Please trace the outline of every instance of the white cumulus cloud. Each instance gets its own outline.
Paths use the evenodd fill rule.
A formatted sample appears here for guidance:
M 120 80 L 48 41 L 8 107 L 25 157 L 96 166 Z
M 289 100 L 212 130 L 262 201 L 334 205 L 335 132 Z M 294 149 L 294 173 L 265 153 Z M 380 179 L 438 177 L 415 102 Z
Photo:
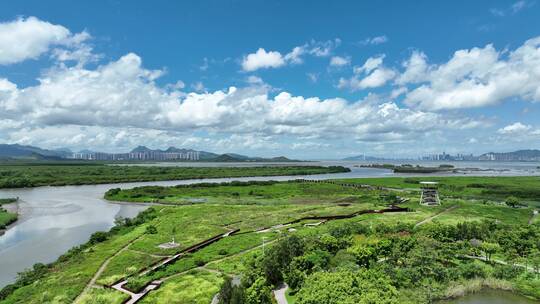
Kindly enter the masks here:
M 333 50 L 339 46 L 342 41 L 338 39 L 333 40 L 322 41 L 317 41 L 313 40 L 303 45 L 294 47 L 290 52 L 283 54 L 278 51 L 267 51 L 263 48 L 259 48 L 255 53 L 251 53 L 243 57 L 241 64 L 243 70 L 247 72 L 252 72 L 259 69 L 278 68 L 290 64 L 301 64 L 304 62 L 303 55 L 309 55 L 317 57 L 323 57 L 330 56 Z
M 244 71 L 254 71 L 263 68 L 276 68 L 285 65 L 285 60 L 280 52 L 275 51 L 271 51 L 267 52 L 264 48 L 260 48 L 254 53 L 252 53 L 245 56 L 242 62 L 242 67 Z
M 110 135 L 99 128 L 108 128 L 115 130 L 154 130 L 151 132 L 170 132 L 183 133 L 203 130 L 216 134 L 256 134 L 261 137 L 276 136 L 294 136 L 300 138 L 354 138 L 361 141 L 401 141 L 419 137 L 434 130 L 478 127 L 465 118 L 448 118 L 439 114 L 403 108 L 390 101 L 370 99 L 358 102 L 349 102 L 340 98 L 321 99 L 317 97 L 296 96 L 283 90 L 271 98 L 265 85 L 214 91 L 185 93 L 177 90 L 183 86 L 176 84 L 160 87 L 154 82 L 164 71 L 144 69 L 140 56 L 130 53 L 116 60 L 91 69 L 79 66 L 68 67 L 62 66 L 52 68 L 40 76 L 38 85 L 20 88 L 6 79 L 0 80 L 0 120 L 20 121 L 21 125 L 6 124 L 5 128 L 10 127 L 9 138 L 19 137 L 21 141 L 34 142 L 47 130 L 54 130 L 59 134 L 67 134 L 67 129 L 72 130 L 68 138 L 82 142 L 90 139 L 75 135 L 84 133 L 82 127 L 95 130 L 95 137 L 105 138 Z M 127 144 L 137 141 L 137 137 L 133 137 Z M 370 75 L 380 70 L 376 68 Z M 65 143 L 75 145 L 75 141 Z M 152 133 L 137 131 L 148 135 Z
M 338 85 L 338 88 L 347 88 L 353 91 L 374 88 L 380 87 L 384 85 L 395 77 L 397 73 L 391 69 L 383 66 L 384 55 L 373 57 L 367 59 L 363 66 L 354 68 L 355 75 L 348 79 L 340 78 Z
M 27 18 L 19 18 L 13 21 L 0 23 L 0 65 L 5 65 L 17 63 L 29 59 L 36 59 L 41 55 L 47 52 L 54 46 L 62 45 L 63 46 L 72 46 L 80 44 L 85 40 L 89 38 L 89 34 L 83 33 L 74 35 L 66 28 L 60 25 L 55 25 L 45 21 L 40 20 L 35 17 L 29 17 Z M 57 56 L 62 59 L 72 58 L 75 56 L 83 56 L 79 50 L 79 54 L 69 54 L 65 52 L 58 51 Z
M 406 70 L 398 78 L 398 84 L 420 84 L 407 94 L 405 101 L 408 105 L 434 111 L 452 109 L 458 109 L 480 107 L 495 105 L 510 98 L 519 98 L 536 102 L 540 101 L 540 36 L 527 41 L 515 50 L 506 52 L 498 51 L 490 44 L 482 48 L 475 48 L 456 51 L 448 62 L 437 65 L 435 64 L 428 66 L 425 55 L 414 53 L 405 65 Z
M 525 133 L 532 129 L 533 128 L 529 125 L 525 125 L 520 122 L 516 122 L 516 123 L 509 125 L 499 129 L 497 132 L 500 134 L 511 135 L 517 135 Z

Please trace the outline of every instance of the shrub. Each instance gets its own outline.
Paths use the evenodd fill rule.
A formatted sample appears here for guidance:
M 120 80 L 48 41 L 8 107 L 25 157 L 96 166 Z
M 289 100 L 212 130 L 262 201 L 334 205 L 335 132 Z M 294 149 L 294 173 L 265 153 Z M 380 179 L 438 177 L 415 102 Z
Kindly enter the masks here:
M 146 285 L 149 281 L 148 278 L 135 276 L 128 279 L 128 282 L 123 286 L 129 290 L 136 293 L 140 292 Z
M 150 225 L 146 227 L 145 233 L 150 234 L 157 234 L 157 232 L 158 232 L 156 227 L 152 225 Z
M 207 263 L 204 260 L 200 259 L 196 259 L 194 262 L 196 266 L 201 267 L 205 265 Z
M 90 238 L 89 243 L 93 245 L 99 243 L 103 242 L 107 240 L 109 236 L 107 232 L 99 231 L 94 233 L 93 233 Z

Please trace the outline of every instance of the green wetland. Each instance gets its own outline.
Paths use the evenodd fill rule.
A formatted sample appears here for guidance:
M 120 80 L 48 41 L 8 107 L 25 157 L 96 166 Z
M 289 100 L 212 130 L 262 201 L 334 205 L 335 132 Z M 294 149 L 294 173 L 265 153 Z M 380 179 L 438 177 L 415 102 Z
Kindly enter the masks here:
M 540 298 L 540 219 L 532 214 L 539 206 L 538 188 L 540 177 L 434 177 L 440 184 L 441 205 L 430 207 L 419 205 L 419 178 L 350 179 L 331 182 L 292 181 L 233 181 L 228 183 L 154 186 L 146 185 L 130 188 L 110 188 L 105 194 L 106 199 L 136 206 L 151 206 L 133 219 L 118 219 L 114 228 L 107 232 L 94 233 L 88 242 L 72 249 L 53 263 L 37 265 L 20 275 L 15 283 L 4 288 L 0 294 L 1 303 L 122 303 L 130 296 L 109 287 L 125 279 L 125 288 L 138 292 L 157 279 L 162 282 L 158 289 L 147 294 L 139 303 L 210 303 L 217 294 L 222 303 L 273 303 L 272 291 L 286 282 L 288 303 L 428 303 L 442 299 L 468 300 L 464 295 L 489 296 L 487 289 L 504 290 L 513 296 L 522 295 L 534 301 Z M 210 238 L 231 233 L 199 250 L 183 254 L 178 259 L 158 267 L 163 260 Z M 372 188 L 359 185 L 373 185 L 383 188 Z M 378 212 L 399 208 L 396 212 Z
M 115 187 L 132 187 L 147 184 L 172 185 L 197 182 L 201 180 L 156 181 L 113 184 L 101 184 L 109 176 L 98 176 L 101 170 L 108 174 L 126 169 L 125 175 L 137 180 L 152 177 L 160 172 L 160 168 L 141 167 L 135 168 L 89 163 L 85 165 L 69 163 L 34 163 L 26 165 L 18 162 L 4 165 L 3 176 L 20 175 L 25 179 L 37 181 L 46 175 L 49 180 L 57 179 L 61 181 L 75 176 L 82 184 L 86 179 L 90 184 L 100 179 L 100 183 L 93 185 L 71 185 L 61 186 L 0 189 L 0 198 L 19 198 L 17 205 L 10 204 L 2 206 L 11 213 L 0 211 L 0 216 L 5 224 L 13 221 L 16 216 L 15 211 L 19 211 L 18 221 L 13 223 L 10 227 L 0 238 L 0 288 L 14 281 L 18 272 L 31 267 L 35 263 L 51 263 L 72 247 L 86 242 L 91 234 L 96 231 L 107 231 L 114 225 L 116 217 L 129 218 L 148 207 L 134 204 L 111 204 L 103 199 L 103 194 L 109 189 Z M 269 177 L 233 177 L 256 173 L 253 168 L 217 168 L 209 170 L 202 168 L 173 168 L 172 172 L 180 172 L 177 176 L 198 178 L 202 175 L 234 176 L 229 178 L 205 179 L 207 181 L 224 181 L 234 179 L 242 180 L 249 179 L 288 179 L 292 177 L 275 176 Z M 347 171 L 343 167 L 337 168 L 295 166 L 262 167 L 259 174 L 284 174 L 317 173 Z M 130 173 L 139 172 L 137 176 Z M 93 171 L 94 175 L 87 174 Z

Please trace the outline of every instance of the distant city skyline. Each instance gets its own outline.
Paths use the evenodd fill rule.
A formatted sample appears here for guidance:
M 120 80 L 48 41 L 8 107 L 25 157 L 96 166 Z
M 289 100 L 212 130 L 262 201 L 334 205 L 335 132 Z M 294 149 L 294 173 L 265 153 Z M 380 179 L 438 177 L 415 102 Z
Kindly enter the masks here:
M 540 3 L 530 0 L 508 1 L 453 1 L 449 2 L 355 1 L 156 1 L 151 2 L 89 1 L 9 1 L 0 5 L 0 143 L 33 145 L 51 149 L 65 147 L 75 151 L 88 149 L 117 154 L 142 144 L 152 148 L 173 146 L 224 153 L 229 152 L 264 157 L 282 155 L 299 159 L 334 159 L 362 154 L 393 158 L 397 156 L 409 158 L 445 152 L 450 154 L 500 152 L 540 148 Z
M 14 159 L 35 156 L 42 157 L 84 160 L 113 161 L 215 161 L 291 161 L 286 155 L 274 155 L 264 158 L 253 156 L 234 153 L 226 153 L 220 154 L 209 151 L 199 151 L 187 148 L 169 147 L 165 149 L 151 149 L 145 146 L 139 146 L 129 151 L 117 152 L 105 152 L 88 150 L 72 151 L 67 148 L 48 150 L 33 146 L 26 146 L 15 144 L 12 145 L 0 144 L 0 158 L 10 158 Z M 476 155 L 469 153 L 458 153 L 454 155 L 445 152 L 432 154 L 425 154 L 414 157 L 399 156 L 389 157 L 373 155 L 359 154 L 352 157 L 329 158 L 329 159 L 320 158 L 316 159 L 302 158 L 296 160 L 300 161 L 305 160 L 338 160 L 369 161 L 374 162 L 388 160 L 419 161 L 540 161 L 540 150 L 536 149 L 523 150 L 500 152 L 487 152 Z

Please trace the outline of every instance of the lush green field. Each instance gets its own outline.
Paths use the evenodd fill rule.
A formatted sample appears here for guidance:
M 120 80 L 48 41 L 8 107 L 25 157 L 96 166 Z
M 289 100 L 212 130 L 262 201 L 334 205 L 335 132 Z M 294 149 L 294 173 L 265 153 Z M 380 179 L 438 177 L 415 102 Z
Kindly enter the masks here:
M 191 204 L 200 202 L 215 203 L 247 204 L 282 203 L 305 204 L 337 202 L 353 203 L 358 202 L 371 202 L 378 197 L 371 192 L 359 193 L 357 189 L 350 187 L 344 187 L 334 184 L 320 183 L 282 182 L 265 181 L 261 182 L 237 182 L 218 184 L 206 184 L 180 185 L 173 187 L 147 186 L 124 190 L 112 189 L 105 194 L 106 199 L 118 201 L 141 202 L 155 202 L 177 204 Z
M 144 269 L 146 267 L 160 260 L 161 257 L 149 255 L 142 252 L 135 251 L 131 249 L 127 249 L 111 259 L 110 262 L 105 270 L 98 279 L 97 283 L 105 286 L 109 286 L 115 283 L 121 279 L 137 273 Z
M 210 303 L 215 294 L 218 292 L 223 280 L 221 275 L 205 271 L 194 271 L 194 272 L 179 276 L 167 281 L 162 287 L 155 292 L 144 298 L 140 303 L 153 304 L 182 304 L 186 303 L 201 304 L 206 304 Z
M 112 289 L 93 288 L 86 294 L 82 296 L 79 303 L 84 304 L 121 304 L 125 302 L 125 300 L 129 299 L 128 295 Z
M 80 298 L 81 303 L 93 303 L 91 299 L 99 299 L 99 303 L 120 303 L 126 296 L 104 286 L 128 278 L 128 287 L 136 290 L 144 287 L 146 283 L 157 279 L 165 281 L 158 290 L 149 293 L 142 303 L 208 303 L 229 276 L 243 274 L 254 281 L 241 281 L 246 293 L 265 295 L 276 284 L 259 262 L 291 235 L 305 239 L 301 256 L 309 255 L 304 266 L 327 261 L 316 268 L 299 268 L 296 274 L 308 284 L 304 292 L 299 284 L 292 297 L 299 303 L 317 303 L 307 301 L 310 288 L 319 289 L 318 280 L 331 286 L 338 277 L 389 284 L 390 296 L 397 296 L 400 301 L 410 296 L 424 299 L 426 290 L 416 284 L 413 270 L 423 274 L 442 270 L 438 258 L 450 250 L 442 236 L 462 226 L 462 222 L 479 223 L 485 221 L 496 224 L 496 228 L 468 228 L 472 234 L 447 236 L 462 245 L 459 252 L 481 254 L 481 250 L 466 245 L 468 239 L 473 238 L 500 245 L 493 256 L 503 260 L 521 258 L 532 258 L 531 252 L 522 248 L 535 248 L 534 233 L 526 230 L 532 213 L 532 207 L 512 208 L 494 199 L 470 199 L 470 194 L 483 196 L 481 192 L 443 194 L 442 205 L 434 207 L 420 206 L 418 190 L 395 191 L 358 189 L 329 183 L 287 182 L 241 183 L 235 182 L 216 186 L 207 184 L 171 187 L 144 187 L 127 190 L 112 190 L 107 193 L 107 199 L 138 202 L 155 201 L 165 204 L 151 207 L 135 220 L 125 220 L 111 232 L 95 234 L 89 243 L 73 251 L 51 265 L 40 267 L 26 273 L 14 286 L 4 289 L 0 294 L 1 303 L 70 303 L 78 296 L 103 263 L 108 262 L 95 284 L 105 289 L 92 288 Z M 450 292 L 448 288 L 460 289 L 470 279 L 476 279 L 475 275 L 464 275 L 465 271 L 482 270 L 482 279 L 498 279 L 499 268 L 482 261 L 462 261 L 453 257 L 445 265 L 460 276 L 432 279 L 438 296 L 442 297 Z M 349 214 L 361 210 L 386 208 L 395 195 L 410 199 L 401 205 L 410 208 L 411 212 L 366 214 L 352 218 L 327 222 L 322 226 L 309 227 L 304 224 L 320 222 L 315 220 L 299 222 L 285 227 L 278 226 L 264 231 L 259 230 L 305 217 Z M 402 264 L 399 258 L 382 264 L 389 268 L 375 269 L 381 278 L 371 277 L 372 272 L 355 273 L 368 266 L 362 259 L 387 259 L 389 253 L 376 244 L 386 244 L 385 239 L 395 240 L 397 234 L 399 242 L 395 250 L 413 250 L 411 255 L 404 255 L 410 265 L 398 279 L 389 274 Z M 234 234 L 180 259 L 173 263 L 142 275 L 142 270 L 159 260 L 216 235 L 222 234 L 233 229 L 240 229 L 239 234 Z M 502 277 L 505 284 L 510 283 L 517 291 L 534 290 L 536 282 L 519 272 L 516 277 Z M 400 188 L 417 188 L 418 184 L 411 184 L 400 179 L 390 179 L 386 182 L 372 179 L 360 179 L 347 182 L 369 183 Z M 292 274 L 277 264 L 269 264 L 281 274 L 275 274 L 279 280 L 292 280 Z M 163 249 L 158 246 L 174 239 L 180 245 L 175 248 Z M 455 179 L 446 181 L 450 185 L 468 185 L 472 181 Z M 311 276 L 321 270 L 339 273 L 335 276 Z M 507 254 L 509 246 L 518 248 L 517 256 Z M 504 180 L 505 185 L 518 185 L 520 181 Z M 408 285 L 396 285 L 396 280 L 407 279 Z M 430 263 L 418 264 L 420 256 Z M 261 281 L 249 274 L 260 275 Z M 263 254 L 263 242 L 267 245 Z
M 166 167 L 106 165 L 102 164 L 88 164 L 84 165 L 80 163 L 67 164 L 59 163 L 55 164 L 39 163 L 35 164 L 29 163 L 0 164 L 0 188 L 10 188 L 44 186 L 93 184 L 147 181 L 176 180 L 212 178 L 258 176 L 302 175 L 345 172 L 350 169 L 342 167 L 300 166 L 275 166 L 253 167 L 221 167 L 208 168 L 186 167 Z

